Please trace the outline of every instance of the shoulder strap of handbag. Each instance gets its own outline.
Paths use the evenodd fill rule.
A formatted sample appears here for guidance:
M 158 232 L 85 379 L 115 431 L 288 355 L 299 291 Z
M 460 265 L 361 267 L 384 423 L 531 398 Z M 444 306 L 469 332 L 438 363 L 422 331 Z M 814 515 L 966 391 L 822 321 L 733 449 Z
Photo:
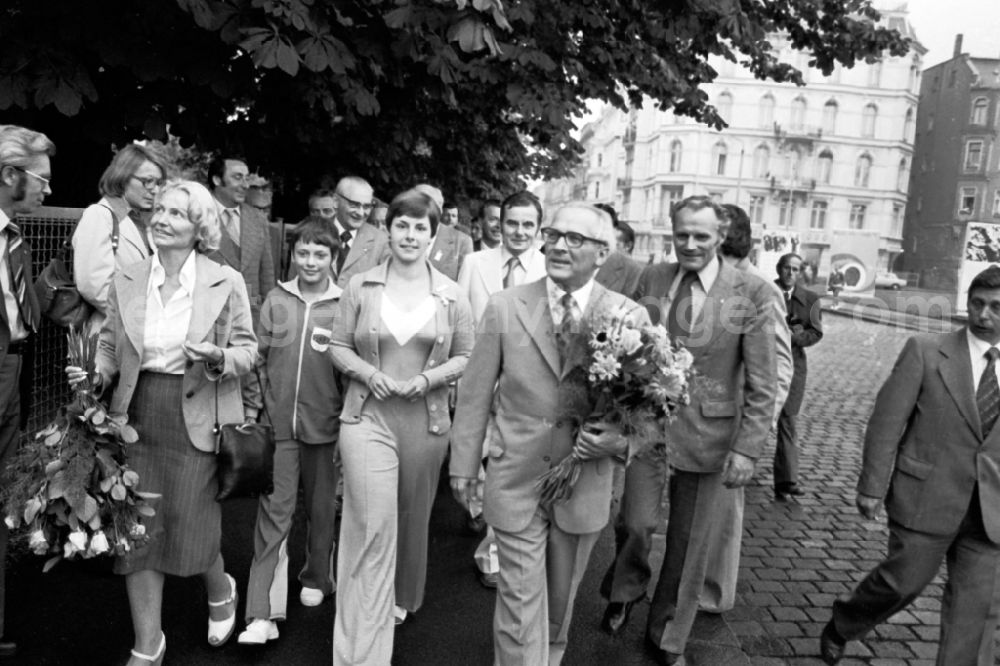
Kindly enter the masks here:
M 111 208 L 105 204 L 101 203 L 100 205 L 108 210 L 112 218 L 112 226 L 111 241 L 113 254 L 116 254 L 119 246 L 120 238 L 119 220 L 117 216 Z
M 258 383 L 261 397 L 262 411 L 270 421 L 269 411 L 267 407 L 264 387 L 256 361 L 253 367 Z M 215 383 L 215 416 L 213 432 L 216 436 L 222 430 L 219 422 L 219 404 L 218 400 L 219 386 L 218 379 Z

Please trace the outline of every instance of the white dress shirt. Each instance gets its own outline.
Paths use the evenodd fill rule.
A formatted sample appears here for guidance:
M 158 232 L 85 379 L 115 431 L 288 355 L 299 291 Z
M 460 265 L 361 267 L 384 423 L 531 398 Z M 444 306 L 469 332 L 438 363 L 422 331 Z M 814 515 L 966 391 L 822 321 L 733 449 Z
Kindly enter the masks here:
M 981 377 L 988 364 L 988 360 L 986 357 L 986 352 L 992 345 L 985 341 L 977 337 L 967 329 L 966 331 L 972 369 L 972 373 L 974 394 L 978 389 Z M 1000 362 L 994 365 L 998 375 L 998 381 L 1000 381 Z
M 691 284 L 692 295 L 691 302 L 692 304 L 691 319 L 692 323 L 697 319 L 705 303 L 707 296 L 719 274 L 721 259 L 717 256 L 710 261 L 697 273 L 698 279 Z M 680 266 L 668 292 L 671 303 L 673 301 L 684 273 L 687 271 Z
M 13 289 L 12 280 L 12 272 L 7 260 L 7 227 L 11 219 L 0 209 L 0 290 L 3 296 L 3 304 L 9 328 L 11 342 L 19 341 L 27 338 L 28 334 L 20 315 L 20 307 Z M 25 288 L 32 288 L 30 284 Z
M 180 270 L 179 277 L 180 286 L 167 303 L 163 304 L 159 289 L 166 282 L 166 274 L 157 254 L 153 255 L 147 290 L 146 314 L 144 326 L 143 351 L 140 369 L 167 374 L 183 374 L 187 360 L 182 346 L 186 339 L 193 310 L 193 302 L 196 273 L 196 252 L 192 250 Z
M 525 258 L 530 248 L 520 255 L 516 255 L 516 260 L 510 267 L 510 271 L 512 278 L 511 286 L 517 286 L 523 284 L 527 274 L 527 268 L 523 263 L 523 258 Z M 501 278 L 503 278 L 507 271 L 507 264 L 514 256 L 501 242 Z
M 548 298 L 551 312 L 554 324 L 558 327 L 562 322 L 564 314 L 564 308 L 561 301 L 563 295 L 567 292 L 557 285 L 550 277 L 546 277 L 546 282 Z M 579 288 L 571 293 L 578 311 L 577 315 L 582 317 L 583 313 L 585 312 L 593 290 L 595 282 L 593 276 L 589 281 Z

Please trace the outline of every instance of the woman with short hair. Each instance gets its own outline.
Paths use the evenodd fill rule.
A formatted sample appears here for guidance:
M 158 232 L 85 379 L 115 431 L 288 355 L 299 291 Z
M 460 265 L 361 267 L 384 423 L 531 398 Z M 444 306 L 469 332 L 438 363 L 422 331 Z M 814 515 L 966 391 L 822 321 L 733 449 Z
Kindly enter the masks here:
M 106 315 L 109 288 L 113 277 L 122 267 L 142 261 L 150 256 L 152 251 L 145 229 L 135 223 L 140 212 L 151 210 L 157 190 L 164 184 L 167 173 L 166 163 L 150 149 L 137 144 L 128 144 L 117 153 L 101 177 L 98 188 L 102 198 L 84 211 L 72 235 L 74 281 L 80 294 L 95 309 L 87 323 L 87 331 L 98 333 Z
M 97 357 L 98 387 L 119 378 L 110 401 L 110 418 L 126 418 L 139 434 L 139 442 L 128 447 L 128 463 L 140 476 L 141 491 L 162 495 L 154 504 L 156 513 L 145 525 L 150 540 L 142 547 L 117 559 L 114 571 L 125 576 L 136 642 L 128 666 L 161 664 L 167 643 L 160 623 L 164 575 L 201 576 L 208 595 L 208 643 L 221 647 L 234 632 L 237 597 L 235 582 L 224 570 L 221 552 L 221 509 L 215 498 L 217 491 L 214 423 L 242 422 L 245 418 L 239 379 L 251 370 L 257 358 L 257 341 L 253 332 L 248 295 L 241 274 L 204 256 L 218 246 L 220 235 L 218 210 L 207 188 L 191 181 L 168 181 L 157 197 L 149 231 L 157 252 L 143 262 L 124 267 L 113 279 Z M 72 386 L 86 379 L 86 372 L 71 366 L 66 371 Z

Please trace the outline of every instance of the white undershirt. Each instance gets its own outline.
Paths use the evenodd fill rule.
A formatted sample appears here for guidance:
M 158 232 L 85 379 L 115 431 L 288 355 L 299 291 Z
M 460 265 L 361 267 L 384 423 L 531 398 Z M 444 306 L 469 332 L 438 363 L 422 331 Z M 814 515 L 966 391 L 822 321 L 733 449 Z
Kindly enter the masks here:
M 414 335 L 422 329 L 431 318 L 435 316 L 436 306 L 433 296 L 429 295 L 416 307 L 408 311 L 401 310 L 384 294 L 381 300 L 381 309 L 380 313 L 383 323 L 396 340 L 397 344 L 401 347 L 411 340 Z
M 182 346 L 186 339 L 193 310 L 193 298 L 196 273 L 196 252 L 192 251 L 181 268 L 179 278 L 180 286 L 167 303 L 163 304 L 159 290 L 166 280 L 165 270 L 160 263 L 159 254 L 154 254 L 147 287 L 146 316 L 144 326 L 143 351 L 140 369 L 167 374 L 183 374 L 187 360 Z

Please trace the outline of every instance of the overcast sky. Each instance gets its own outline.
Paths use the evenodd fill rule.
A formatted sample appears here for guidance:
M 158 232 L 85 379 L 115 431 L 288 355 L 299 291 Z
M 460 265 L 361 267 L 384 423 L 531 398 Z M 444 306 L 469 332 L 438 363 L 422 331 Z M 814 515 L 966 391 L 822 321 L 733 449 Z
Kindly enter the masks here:
M 964 34 L 963 51 L 977 57 L 1000 58 L 1000 0 L 909 0 L 908 5 L 910 21 L 920 42 L 930 50 L 924 58 L 924 68 L 932 66 L 951 58 L 956 34 Z M 880 0 L 876 6 L 883 7 L 898 6 L 893 0 Z

